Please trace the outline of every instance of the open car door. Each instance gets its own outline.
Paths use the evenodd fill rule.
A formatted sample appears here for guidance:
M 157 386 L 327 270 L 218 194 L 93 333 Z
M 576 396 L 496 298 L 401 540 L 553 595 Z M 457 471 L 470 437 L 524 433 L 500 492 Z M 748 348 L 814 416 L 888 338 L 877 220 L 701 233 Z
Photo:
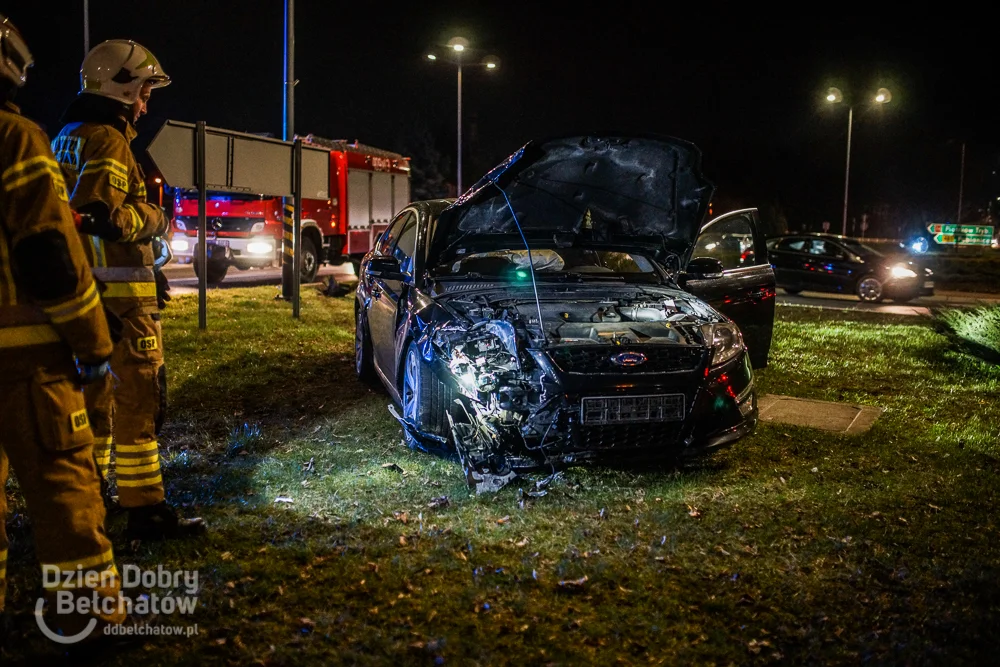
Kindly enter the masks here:
M 736 322 L 742 333 L 754 368 L 766 367 L 772 338 L 775 307 L 775 275 L 769 262 L 767 248 L 756 209 L 744 209 L 721 215 L 709 221 L 702 227 L 685 270 L 695 258 L 712 258 L 722 263 L 722 275 L 690 272 L 682 274 L 683 288 L 699 297 Z

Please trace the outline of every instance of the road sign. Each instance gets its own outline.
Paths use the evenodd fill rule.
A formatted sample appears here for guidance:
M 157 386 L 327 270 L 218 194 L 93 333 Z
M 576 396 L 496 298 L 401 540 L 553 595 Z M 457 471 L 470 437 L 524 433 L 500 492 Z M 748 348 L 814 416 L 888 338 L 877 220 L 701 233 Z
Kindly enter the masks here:
M 959 237 L 979 237 L 984 236 L 990 238 L 993 236 L 994 227 L 989 225 L 962 225 L 936 223 L 927 225 L 928 231 L 932 234 L 939 234 L 954 235 L 957 233 Z
M 330 151 L 324 148 L 305 146 L 300 138 L 291 142 L 217 128 L 210 128 L 200 121 L 196 124 L 168 120 L 159 130 L 146 150 L 170 187 L 199 190 L 198 240 L 195 260 L 202 268 L 199 274 L 199 329 L 207 329 L 207 249 L 206 192 L 211 191 L 237 192 L 294 198 L 292 302 L 293 317 L 298 319 L 300 305 L 301 219 L 302 199 L 329 199 Z
M 206 189 L 210 191 L 224 191 L 287 197 L 293 196 L 293 142 L 286 141 L 218 128 L 205 127 L 205 167 Z M 148 147 L 148 153 L 169 186 L 184 189 L 198 188 L 196 164 L 196 124 L 168 120 L 160 129 Z M 313 199 L 325 199 L 329 197 L 329 173 L 330 153 L 326 149 L 302 145 L 302 197 Z
M 933 238 L 935 242 L 939 244 L 958 245 L 980 245 L 987 246 L 991 245 L 992 240 L 992 236 L 968 236 L 959 236 L 956 243 L 956 237 L 954 234 L 936 233 Z

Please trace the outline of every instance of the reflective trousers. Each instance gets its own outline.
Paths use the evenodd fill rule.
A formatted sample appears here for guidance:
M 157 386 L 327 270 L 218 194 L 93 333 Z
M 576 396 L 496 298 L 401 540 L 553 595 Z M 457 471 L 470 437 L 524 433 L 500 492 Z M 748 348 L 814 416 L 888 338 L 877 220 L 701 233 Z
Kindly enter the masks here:
M 43 585 L 52 610 L 57 595 L 90 598 L 96 590 L 99 597 L 115 599 L 112 613 L 99 609 L 93 614 L 57 616 L 60 628 L 68 632 L 82 628 L 93 615 L 108 623 L 120 623 L 124 618 L 124 609 L 117 602 L 120 587 L 111 544 L 104 531 L 105 512 L 92 452 L 93 437 L 87 418 L 83 395 L 72 378 L 72 365 L 58 373 L 39 371 L 33 378 L 0 383 L 0 610 L 4 608 L 8 546 L 5 524 L 7 509 L 5 488 L 9 466 L 13 466 L 32 521 L 36 554 L 43 570 Z M 90 587 L 79 575 L 67 583 L 66 574 L 97 572 Z
M 164 411 L 166 395 L 160 322 L 151 314 L 131 314 L 123 317 L 123 337 L 116 344 L 111 360 L 111 372 L 101 381 L 88 385 L 85 391 L 87 407 L 95 437 L 94 458 L 101 476 L 107 478 L 113 448 L 119 501 L 122 507 L 128 508 L 152 505 L 164 501 L 164 490 L 159 459 L 157 436 Z

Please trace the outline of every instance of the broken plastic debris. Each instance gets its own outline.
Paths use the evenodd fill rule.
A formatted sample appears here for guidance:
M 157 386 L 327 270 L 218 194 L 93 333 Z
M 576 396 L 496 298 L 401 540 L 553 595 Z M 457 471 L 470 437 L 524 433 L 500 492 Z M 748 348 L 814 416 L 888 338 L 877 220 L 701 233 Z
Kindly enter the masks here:
M 293 499 L 289 497 L 280 496 L 275 498 L 274 503 L 294 503 L 294 499 Z
M 559 586 L 563 588 L 575 589 L 582 588 L 590 578 L 586 575 L 578 579 L 572 580 L 560 580 L 558 583 Z
M 403 473 L 404 471 L 400 466 L 395 463 L 389 462 L 391 463 L 384 463 L 381 467 L 385 469 L 400 473 Z

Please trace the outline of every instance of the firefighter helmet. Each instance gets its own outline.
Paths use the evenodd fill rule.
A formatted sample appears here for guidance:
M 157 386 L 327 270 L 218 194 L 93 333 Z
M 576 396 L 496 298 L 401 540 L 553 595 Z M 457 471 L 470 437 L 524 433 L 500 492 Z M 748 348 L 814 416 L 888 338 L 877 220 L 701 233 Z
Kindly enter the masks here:
M 19 87 L 25 85 L 27 69 L 33 64 L 33 58 L 19 31 L 6 16 L 0 14 L 0 76 L 9 80 Z
M 170 77 L 165 74 L 155 56 L 146 48 L 130 40 L 108 40 L 94 47 L 86 56 L 81 67 L 81 93 L 90 93 L 110 98 L 126 104 L 131 104 L 135 102 L 143 85 L 148 82 L 152 88 L 164 87 L 170 83 Z

